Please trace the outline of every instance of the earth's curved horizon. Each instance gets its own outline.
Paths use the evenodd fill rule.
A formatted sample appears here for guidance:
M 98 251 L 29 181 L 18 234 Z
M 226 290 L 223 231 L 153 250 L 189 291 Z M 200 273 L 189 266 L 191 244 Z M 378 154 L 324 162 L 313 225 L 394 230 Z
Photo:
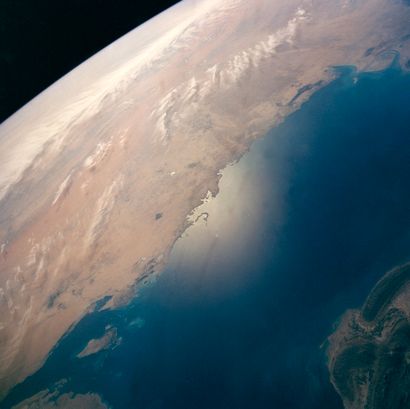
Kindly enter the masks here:
M 137 28 L 73 70 L 0 125 L 0 372 L 0 400 L 14 387 L 39 370 L 63 336 L 69 333 L 89 312 L 125 306 L 132 300 L 141 283 L 167 266 L 175 243 L 192 223 L 207 219 L 208 213 L 199 209 L 206 199 L 217 195 L 221 171 L 244 155 L 254 143 L 296 111 L 317 92 L 338 77 L 336 66 L 353 66 L 360 73 L 382 71 L 395 63 L 403 73 L 410 71 L 410 8 L 408 2 L 397 0 L 296 0 L 272 2 L 268 0 L 185 0 Z M 93 393 L 60 395 L 56 392 L 40 390 L 33 400 L 22 404 L 64 407 L 106 407 L 101 398 Z M 77 357 L 85 358 L 121 344 L 116 328 L 108 328 L 105 335 L 91 339 Z

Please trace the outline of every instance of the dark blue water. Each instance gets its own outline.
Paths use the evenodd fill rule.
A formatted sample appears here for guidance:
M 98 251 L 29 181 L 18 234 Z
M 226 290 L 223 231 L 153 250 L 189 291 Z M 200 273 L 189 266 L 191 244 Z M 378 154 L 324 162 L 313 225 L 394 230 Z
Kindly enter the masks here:
M 132 305 L 120 311 L 96 313 L 87 317 L 61 342 L 42 369 L 15 389 L 1 407 L 8 407 L 63 378 L 70 379 L 64 389 L 77 392 L 96 391 L 114 408 L 165 409 L 251 409 L 266 408 L 285 409 L 342 408 L 341 402 L 329 383 L 324 349 L 321 345 L 332 330 L 332 325 L 347 308 L 359 306 L 375 282 L 387 269 L 410 259 L 410 77 L 391 67 L 382 73 L 357 75 L 352 69 L 342 69 L 340 78 L 318 92 L 300 109 L 263 139 L 254 144 L 251 151 L 222 178 L 219 208 L 219 215 L 210 211 L 209 223 L 191 231 L 177 246 L 169 267 L 153 284 L 144 289 Z M 121 347 L 79 360 L 74 357 L 91 337 L 102 336 L 106 323 L 115 325 L 123 339 Z M 232 191 L 237 195 L 231 200 L 223 195 Z M 202 245 L 195 249 L 195 240 Z M 137 325 L 129 325 L 137 318 Z

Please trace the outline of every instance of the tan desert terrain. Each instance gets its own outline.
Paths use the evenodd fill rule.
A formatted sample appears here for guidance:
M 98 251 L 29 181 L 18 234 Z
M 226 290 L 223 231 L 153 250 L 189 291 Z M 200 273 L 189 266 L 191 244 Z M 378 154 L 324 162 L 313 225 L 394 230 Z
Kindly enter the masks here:
M 79 394 L 75 395 L 71 393 L 63 394 L 59 396 L 55 393 L 48 393 L 48 391 L 43 391 L 13 407 L 13 409 L 70 409 L 74 408 L 79 409 L 108 409 L 98 396 L 94 394 Z

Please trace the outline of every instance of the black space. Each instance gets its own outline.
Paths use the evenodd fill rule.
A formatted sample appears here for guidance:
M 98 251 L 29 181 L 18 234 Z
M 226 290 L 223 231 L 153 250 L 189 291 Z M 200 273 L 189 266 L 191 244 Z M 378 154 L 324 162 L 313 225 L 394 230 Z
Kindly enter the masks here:
M 71 0 L 67 1 L 53 0 L 0 0 L 0 123 L 42 91 L 69 71 L 101 49 L 145 21 L 177 2 L 176 0 L 153 0 L 146 2 L 135 0 Z

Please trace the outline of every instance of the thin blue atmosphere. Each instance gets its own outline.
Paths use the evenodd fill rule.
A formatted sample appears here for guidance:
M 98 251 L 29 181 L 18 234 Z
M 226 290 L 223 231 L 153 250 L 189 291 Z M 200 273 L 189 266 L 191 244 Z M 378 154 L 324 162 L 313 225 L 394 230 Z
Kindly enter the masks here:
M 316 93 L 302 107 L 254 145 L 241 160 L 224 170 L 219 195 L 203 205 L 202 217 L 177 242 L 167 268 L 139 292 L 132 304 L 119 310 L 96 312 L 86 317 L 56 347 L 41 370 L 13 389 L 0 408 L 7 408 L 63 379 L 68 379 L 60 391 L 97 392 L 113 409 L 343 409 L 341 401 L 331 385 L 326 365 L 326 341 L 339 317 L 348 309 L 360 306 L 377 280 L 390 268 L 410 260 L 410 99 L 410 77 L 394 66 L 382 72 L 359 74 L 352 68 L 341 68 L 337 79 Z M 122 342 L 115 347 L 80 359 L 76 356 L 91 339 L 103 336 L 107 325 L 115 327 Z

